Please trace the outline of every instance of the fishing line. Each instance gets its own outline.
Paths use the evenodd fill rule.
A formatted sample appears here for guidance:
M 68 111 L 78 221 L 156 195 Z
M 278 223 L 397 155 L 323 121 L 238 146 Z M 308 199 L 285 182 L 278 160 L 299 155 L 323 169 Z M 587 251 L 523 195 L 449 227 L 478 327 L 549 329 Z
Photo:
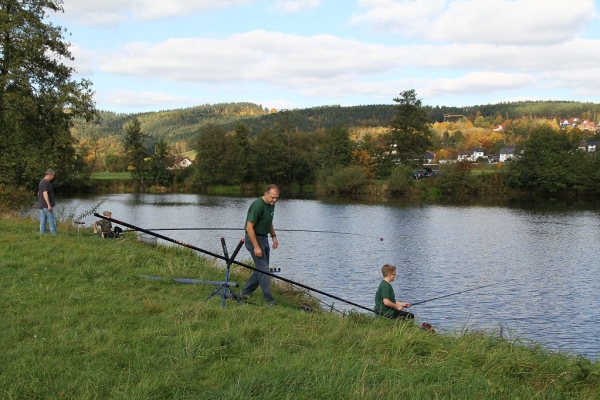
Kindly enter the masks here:
M 151 235 L 169 242 L 177 244 L 228 262 L 230 260 L 224 256 L 200 248 L 151 231 L 116 219 L 95 213 L 94 216 L 113 222 L 144 233 Z M 254 271 L 256 271 L 291 284 L 340 301 L 376 314 L 374 310 L 361 305 L 339 297 L 302 284 L 266 271 L 262 271 L 256 268 L 241 262 L 233 260 L 232 263 Z M 231 230 L 234 228 L 227 228 L 227 230 Z
M 280 232 L 295 232 L 318 233 L 347 235 L 349 235 L 380 239 L 381 242 L 385 238 L 372 235 L 363 234 L 357 233 L 336 231 L 320 230 L 293 229 L 282 229 L 278 228 L 277 231 Z M 244 231 L 244 228 L 223 228 L 205 227 L 200 228 L 164 228 L 146 229 L 152 231 L 200 231 L 204 230 L 211 231 L 209 230 L 238 231 Z M 134 231 L 137 229 L 133 229 Z
M 431 301 L 456 295 L 463 293 L 472 291 L 500 284 L 500 282 L 496 282 L 498 283 L 494 283 L 481 286 L 449 294 L 417 302 L 413 303 L 410 303 L 412 308 L 412 306 L 421 304 L 426 303 Z

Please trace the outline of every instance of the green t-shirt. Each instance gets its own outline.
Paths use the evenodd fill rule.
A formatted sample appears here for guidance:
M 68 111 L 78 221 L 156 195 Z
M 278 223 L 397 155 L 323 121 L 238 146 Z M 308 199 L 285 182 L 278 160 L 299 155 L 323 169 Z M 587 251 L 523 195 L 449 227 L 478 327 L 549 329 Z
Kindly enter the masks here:
M 273 220 L 275 206 L 267 203 L 261 197 L 254 201 L 250 206 L 247 214 L 246 225 L 248 221 L 254 223 L 254 229 L 256 234 L 261 235 L 268 235 L 270 232 Z
M 103 233 L 108 233 L 112 231 L 112 225 L 110 221 L 102 219 L 97 221 L 97 226 L 100 226 L 102 234 Z
M 383 303 L 383 299 L 386 298 L 394 303 L 396 302 L 395 295 L 394 291 L 390 283 L 384 280 L 383 279 L 379 286 L 375 296 L 375 311 L 382 315 L 392 317 L 394 313 L 394 309 L 386 306 Z

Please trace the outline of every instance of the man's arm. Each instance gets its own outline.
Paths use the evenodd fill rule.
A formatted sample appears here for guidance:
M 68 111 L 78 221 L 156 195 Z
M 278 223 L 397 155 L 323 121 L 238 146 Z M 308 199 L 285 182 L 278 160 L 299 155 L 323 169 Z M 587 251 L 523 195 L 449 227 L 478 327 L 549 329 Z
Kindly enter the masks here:
M 278 248 L 278 240 L 275 232 L 274 229 L 273 225 L 271 223 L 270 234 L 270 235 L 272 239 L 273 243 L 272 248 L 274 249 Z
M 52 207 L 49 199 L 48 192 L 49 191 L 44 191 L 43 193 L 43 197 L 47 205 L 48 210 L 51 211 L 52 209 Z
M 251 221 L 247 221 L 246 227 L 246 231 L 254 248 L 254 253 L 257 257 L 261 258 L 262 256 L 262 250 L 259 245 L 258 242 L 254 228 L 255 224 Z

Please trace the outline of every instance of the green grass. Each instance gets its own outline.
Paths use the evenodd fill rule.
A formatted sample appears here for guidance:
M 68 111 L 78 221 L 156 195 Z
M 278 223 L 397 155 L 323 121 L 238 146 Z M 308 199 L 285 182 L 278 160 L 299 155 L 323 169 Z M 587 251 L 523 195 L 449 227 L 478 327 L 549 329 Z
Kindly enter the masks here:
M 131 173 L 129 172 L 94 172 L 91 177 L 92 179 L 99 180 L 117 180 L 122 181 L 131 180 Z
M 204 300 L 215 288 L 211 286 L 178 284 L 144 279 L 140 275 L 223 280 L 223 269 L 185 249 L 143 245 L 130 236 L 124 241 L 100 240 L 85 230 L 78 236 L 76 228 L 60 225 L 58 236 L 38 235 L 36 222 L 0 220 L 0 302 L 1 306 L 0 341 L 2 359 L 0 363 L 0 399 L 247 399 L 533 399 L 600 399 L 600 365 L 587 359 L 551 353 L 477 332 L 451 335 L 430 334 L 408 324 L 354 313 L 344 317 L 323 312 L 305 313 L 297 304 L 302 295 L 278 284 L 273 292 L 281 305 L 272 307 L 238 304 L 229 299 L 224 309 L 219 297 Z M 243 283 L 248 272 L 232 267 L 232 281 Z M 259 290 L 251 300 L 262 304 Z

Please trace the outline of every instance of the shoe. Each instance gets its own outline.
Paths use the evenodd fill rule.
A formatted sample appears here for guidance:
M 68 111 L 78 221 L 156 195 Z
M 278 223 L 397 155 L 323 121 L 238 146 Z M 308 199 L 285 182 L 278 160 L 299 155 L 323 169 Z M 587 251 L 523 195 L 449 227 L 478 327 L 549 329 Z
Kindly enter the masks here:
M 241 300 L 248 300 L 250 297 L 251 296 L 246 294 L 242 294 L 239 296 Z
M 270 306 L 276 306 L 277 304 L 275 300 L 269 300 L 268 302 L 267 300 L 267 305 Z

